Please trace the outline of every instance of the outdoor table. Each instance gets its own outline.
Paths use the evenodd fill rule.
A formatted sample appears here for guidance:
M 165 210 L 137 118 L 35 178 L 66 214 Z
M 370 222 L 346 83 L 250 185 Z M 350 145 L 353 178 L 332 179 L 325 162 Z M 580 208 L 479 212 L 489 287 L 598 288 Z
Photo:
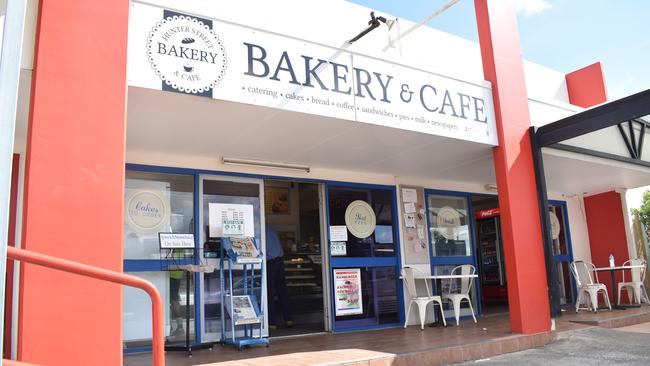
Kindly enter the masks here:
M 427 280 L 431 279 L 436 281 L 436 294 L 440 296 L 441 282 L 444 279 L 450 279 L 473 278 L 478 278 L 478 274 L 474 274 L 470 275 L 425 275 L 415 276 L 414 279 L 418 279 Z M 441 318 L 445 316 L 442 308 L 438 307 L 441 315 L 437 318 L 436 322 L 432 323 L 432 326 L 438 326 L 441 322 Z M 434 305 L 434 315 L 435 313 L 435 307 Z
M 640 265 L 625 265 L 627 266 L 601 267 L 594 268 L 594 271 L 599 272 L 609 271 L 610 272 L 612 287 L 612 294 L 614 306 L 611 308 L 622 310 L 626 310 L 626 308 L 619 305 L 617 299 L 618 290 L 617 285 L 615 278 L 614 272 L 617 271 L 630 270 L 636 268 L 644 268 Z M 641 305 L 635 305 L 631 304 L 627 307 L 638 307 Z

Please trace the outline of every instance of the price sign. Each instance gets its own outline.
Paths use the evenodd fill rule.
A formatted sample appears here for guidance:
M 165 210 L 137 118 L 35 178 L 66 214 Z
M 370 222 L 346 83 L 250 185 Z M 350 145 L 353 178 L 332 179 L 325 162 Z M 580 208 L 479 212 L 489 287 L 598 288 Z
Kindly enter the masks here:
M 244 236 L 244 220 L 223 220 L 223 236 Z

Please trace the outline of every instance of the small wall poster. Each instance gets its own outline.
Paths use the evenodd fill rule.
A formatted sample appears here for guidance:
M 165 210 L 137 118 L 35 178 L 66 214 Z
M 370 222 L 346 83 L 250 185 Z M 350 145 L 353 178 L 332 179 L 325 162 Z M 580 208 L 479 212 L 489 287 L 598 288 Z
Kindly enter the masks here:
M 361 292 L 361 280 L 360 269 L 334 269 L 335 305 L 335 316 L 343 316 L 359 314 L 363 314 L 363 308 Z
M 209 236 L 214 238 L 235 236 L 254 237 L 254 228 L 255 226 L 253 206 L 246 204 L 231 204 L 209 203 L 208 208 Z
M 417 190 L 413 188 L 402 188 L 402 201 L 406 203 L 408 202 L 412 202 L 414 203 L 418 201 L 417 194 Z
M 289 188 L 281 187 L 265 187 L 265 214 L 275 214 L 290 215 L 290 192 Z
M 347 253 L 346 249 L 347 247 L 347 243 L 345 242 L 331 242 L 330 247 L 330 255 L 333 256 L 345 256 Z
M 346 226 L 344 225 L 339 225 L 335 226 L 330 226 L 329 231 L 329 238 L 331 242 L 347 242 L 348 238 L 348 231 Z

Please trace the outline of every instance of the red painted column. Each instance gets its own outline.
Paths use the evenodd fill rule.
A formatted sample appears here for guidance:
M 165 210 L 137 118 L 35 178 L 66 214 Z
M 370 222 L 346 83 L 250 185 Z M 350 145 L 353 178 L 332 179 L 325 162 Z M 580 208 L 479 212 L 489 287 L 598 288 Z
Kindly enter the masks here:
M 616 264 L 620 265 L 625 261 L 629 259 L 629 255 L 624 217 L 621 198 L 621 194 L 614 191 L 603 193 L 585 197 L 584 201 L 588 230 L 592 262 L 597 267 L 609 267 L 609 254 L 614 255 Z M 607 285 L 610 297 L 613 301 L 613 296 L 617 296 L 617 289 L 612 289 L 611 284 L 611 275 L 607 272 L 603 272 L 598 275 L 600 282 Z M 617 282 L 621 280 L 622 274 L 618 272 L 615 274 Z M 625 294 L 622 299 L 626 298 Z M 629 279 L 629 273 L 627 275 Z
M 35 55 L 31 112 L 28 133 L 23 231 L 23 248 L 117 271 L 122 271 L 123 201 L 125 158 L 126 66 L 128 16 L 131 2 L 125 0 L 58 0 L 41 1 Z M 40 365 L 122 365 L 122 289 L 117 285 L 30 265 L 22 265 L 18 356 L 20 360 Z
M 608 100 L 604 74 L 601 62 L 597 62 L 593 64 L 565 75 L 569 100 L 571 104 L 586 108 L 603 103 Z
M 530 125 L 527 94 L 515 11 L 509 1 L 495 0 L 474 0 L 485 80 L 492 82 L 499 146 L 494 149 L 494 160 L 500 206 L 511 326 L 513 332 L 531 334 L 550 330 L 551 324 L 543 245 L 531 144 L 528 132 Z

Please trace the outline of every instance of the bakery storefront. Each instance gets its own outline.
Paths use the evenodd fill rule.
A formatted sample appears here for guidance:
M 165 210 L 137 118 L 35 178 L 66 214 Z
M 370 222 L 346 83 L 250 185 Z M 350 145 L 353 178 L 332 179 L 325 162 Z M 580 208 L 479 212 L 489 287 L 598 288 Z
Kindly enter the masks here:
M 444 168 L 450 171 L 441 176 L 448 180 L 476 173 L 492 180 L 491 147 L 497 144 L 491 93 L 488 82 L 471 83 L 426 72 L 412 66 L 323 45 L 210 18 L 134 2 L 129 31 L 129 97 L 125 204 L 124 271 L 154 282 L 167 302 L 166 333 L 168 343 L 183 342 L 189 324 L 191 341 L 197 344 L 221 341 L 221 282 L 218 255 L 222 237 L 213 226 L 225 208 L 241 211 L 245 234 L 255 238 L 266 256 L 266 276 L 253 283 L 254 295 L 265 315 L 263 333 L 272 337 L 332 331 L 346 331 L 398 326 L 404 324 L 404 297 L 399 273 L 403 262 L 428 270 L 431 256 L 449 259 L 433 267 L 437 274 L 451 269 L 454 263 L 475 262 L 468 203 L 424 188 L 438 185 L 426 177 Z M 124 299 L 124 350 L 139 350 L 150 345 L 149 313 L 147 295 L 125 288 Z M 180 260 L 160 253 L 159 232 L 194 234 L 196 256 L 182 261 L 211 268 L 207 271 L 189 272 L 168 270 Z M 480 167 L 480 172 L 448 168 L 468 161 Z M 450 247 L 451 253 L 430 251 L 430 239 L 436 248 Z M 282 278 L 271 261 L 281 256 Z M 232 284 L 244 282 L 240 270 Z
M 25 39 L 25 61 L 21 67 L 12 188 L 15 241 L 25 249 L 131 274 L 152 282 L 163 297 L 165 342 L 169 349 L 208 347 L 218 342 L 251 345 L 273 338 L 419 325 L 418 311 L 406 311 L 408 292 L 400 273 L 406 265 L 425 275 L 447 275 L 456 265 L 474 265 L 478 275 L 469 290 L 472 307 L 464 301 L 459 320 L 474 333 L 488 322 L 484 317 L 507 312 L 511 333 L 548 334 L 565 307 L 576 305 L 576 288 L 568 267 L 572 260 L 585 260 L 604 267 L 611 252 L 619 263 L 635 255 L 623 198 L 625 189 L 649 184 L 650 156 L 640 148 L 650 129 L 631 112 L 617 121 L 602 121 L 627 107 L 587 108 L 607 100 L 601 66 L 597 64 L 566 74 L 519 58 L 515 11 L 500 1 L 475 1 L 480 43 L 473 42 L 345 1 L 321 3 L 287 0 L 286 8 L 269 1 L 226 2 L 143 0 L 127 3 L 112 2 L 74 7 L 53 2 L 30 2 L 28 21 L 37 41 Z M 13 322 L 4 330 L 14 357 L 37 365 L 60 359 L 72 364 L 118 364 L 126 353 L 151 350 L 151 301 L 144 292 L 26 265 L 13 272 Z M 602 85 L 601 94 L 584 102 L 580 97 L 593 91 Z M 440 336 L 438 328 L 406 333 Z M 443 305 L 445 318 L 455 318 L 451 304 Z M 427 311 L 425 323 L 435 322 L 434 312 Z M 431 281 L 438 293 L 446 285 Z M 378 332 L 358 334 L 369 339 Z

